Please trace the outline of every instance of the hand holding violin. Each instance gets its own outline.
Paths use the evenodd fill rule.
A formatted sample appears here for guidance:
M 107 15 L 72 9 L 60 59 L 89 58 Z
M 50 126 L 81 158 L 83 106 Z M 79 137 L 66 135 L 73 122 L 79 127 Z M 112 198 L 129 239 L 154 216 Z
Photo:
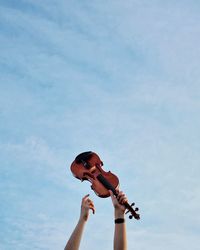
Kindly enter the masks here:
M 114 208 L 115 215 L 115 219 L 120 218 L 124 218 L 124 216 L 126 208 L 123 204 L 128 201 L 125 195 L 122 191 L 116 191 L 118 192 L 118 196 L 116 197 L 110 189 L 110 194 Z
M 112 201 L 114 208 L 115 225 L 114 240 L 114 250 L 120 249 L 121 250 L 125 250 L 127 249 L 127 245 L 126 228 L 124 216 L 126 208 L 123 204 L 129 203 L 124 193 L 118 190 L 116 190 L 117 195 L 116 197 L 110 189 L 109 191 Z

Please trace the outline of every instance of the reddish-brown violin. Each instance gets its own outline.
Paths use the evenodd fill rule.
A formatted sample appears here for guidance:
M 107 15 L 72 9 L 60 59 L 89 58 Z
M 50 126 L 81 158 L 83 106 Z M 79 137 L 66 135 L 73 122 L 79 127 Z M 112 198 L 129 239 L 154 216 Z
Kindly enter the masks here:
M 118 196 L 119 180 L 117 176 L 110 172 L 111 171 L 106 172 L 102 169 L 103 163 L 97 154 L 91 151 L 90 151 L 79 154 L 72 163 L 71 166 L 71 170 L 74 176 L 82 181 L 87 180 L 91 182 L 92 183 L 91 187 L 94 192 L 100 197 L 105 198 L 110 196 L 109 190 L 111 190 L 116 197 Z M 128 202 L 122 205 L 126 207 L 127 211 L 126 213 L 130 212 L 129 218 L 132 219 L 132 216 L 133 217 L 138 220 L 140 219 L 140 215 L 136 212 L 140 209 L 137 208 L 133 209 L 134 204 L 133 202 L 130 206 Z

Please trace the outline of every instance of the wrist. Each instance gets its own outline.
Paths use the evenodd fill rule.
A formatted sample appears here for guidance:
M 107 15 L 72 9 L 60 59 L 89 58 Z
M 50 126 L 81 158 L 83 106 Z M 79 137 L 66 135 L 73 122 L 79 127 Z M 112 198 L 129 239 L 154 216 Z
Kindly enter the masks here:
M 115 219 L 122 218 L 123 220 L 125 216 L 123 211 L 115 209 L 114 215 Z
M 88 218 L 88 216 L 80 216 L 79 221 L 80 222 L 84 223 L 87 222 Z

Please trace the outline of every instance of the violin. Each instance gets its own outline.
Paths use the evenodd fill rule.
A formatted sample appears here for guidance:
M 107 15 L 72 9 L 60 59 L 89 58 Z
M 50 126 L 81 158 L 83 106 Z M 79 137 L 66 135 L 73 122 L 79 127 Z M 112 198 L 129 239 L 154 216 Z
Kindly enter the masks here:
M 109 171 L 107 172 L 103 170 L 103 163 L 100 158 L 97 154 L 91 151 L 87 151 L 89 152 L 84 152 L 78 155 L 72 163 L 71 166 L 71 170 L 74 176 L 82 181 L 86 180 L 92 183 L 91 188 L 95 193 L 98 197 L 105 198 L 110 196 L 109 190 L 111 190 L 116 197 L 118 196 L 119 183 L 119 179 L 116 175 Z M 136 212 L 140 209 L 136 208 L 138 207 L 134 208 L 132 207 L 136 204 L 132 202 L 131 206 L 127 201 L 123 204 L 127 210 L 126 213 L 130 213 L 129 218 L 132 219 L 133 217 L 138 220 L 140 219 L 140 215 Z

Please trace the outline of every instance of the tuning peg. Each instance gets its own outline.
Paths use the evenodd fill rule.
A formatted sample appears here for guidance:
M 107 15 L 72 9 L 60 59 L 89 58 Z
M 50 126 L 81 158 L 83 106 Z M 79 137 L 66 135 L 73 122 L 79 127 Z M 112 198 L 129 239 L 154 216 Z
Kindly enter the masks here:
M 139 211 L 139 208 L 137 207 L 136 206 L 135 211 Z
M 130 212 L 128 209 L 125 213 L 126 214 Z
M 133 215 L 129 215 L 129 219 L 132 219 L 133 217 Z
M 131 207 L 135 205 L 134 201 L 131 205 Z

